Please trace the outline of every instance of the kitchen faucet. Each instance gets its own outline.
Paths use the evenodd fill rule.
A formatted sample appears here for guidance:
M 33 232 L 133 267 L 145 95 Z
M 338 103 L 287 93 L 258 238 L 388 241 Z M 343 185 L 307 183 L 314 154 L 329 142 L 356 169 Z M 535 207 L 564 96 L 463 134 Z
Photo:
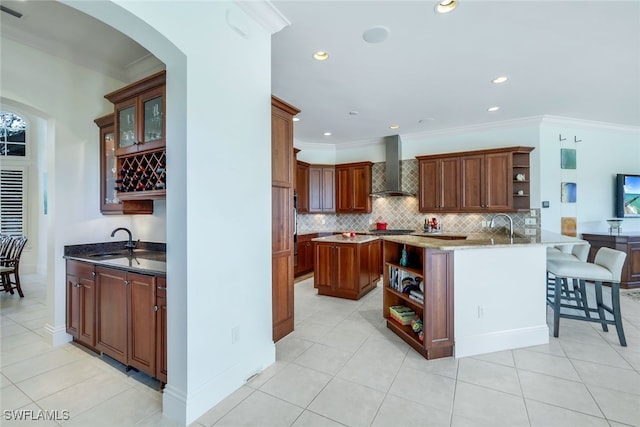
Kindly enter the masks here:
M 130 230 L 126 228 L 122 227 L 118 227 L 120 228 L 116 228 L 111 234 L 111 237 L 114 237 L 115 233 L 118 231 L 122 230 L 128 233 L 128 241 L 125 245 L 125 248 L 128 250 L 129 256 L 133 256 L 133 250 L 137 245 L 137 241 L 135 244 L 132 240 L 132 234 Z
M 502 216 L 506 217 L 509 221 L 509 236 L 512 240 L 514 235 L 513 232 L 513 222 L 512 218 L 508 215 L 503 213 L 499 213 L 495 215 L 494 215 L 491 220 L 489 226 L 491 228 L 493 228 L 496 217 Z

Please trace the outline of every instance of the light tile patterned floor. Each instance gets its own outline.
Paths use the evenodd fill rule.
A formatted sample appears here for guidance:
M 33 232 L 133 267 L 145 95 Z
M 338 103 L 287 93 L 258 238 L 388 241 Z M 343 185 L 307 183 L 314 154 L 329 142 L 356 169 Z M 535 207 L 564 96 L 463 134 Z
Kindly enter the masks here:
M 623 296 L 622 309 L 628 348 L 620 347 L 614 330 L 605 334 L 597 324 L 561 319 L 560 338 L 551 338 L 547 345 L 458 359 L 425 360 L 387 329 L 381 317 L 381 288 L 377 289 L 359 301 L 350 301 L 316 295 L 312 278 L 295 284 L 296 331 L 277 343 L 277 362 L 203 415 L 192 426 L 494 426 L 640 426 L 640 301 Z M 0 293 L 1 331 L 0 373 L 2 426 L 115 426 L 176 426 L 161 414 L 161 396 L 156 383 L 144 375 L 124 373 L 117 363 L 109 363 L 71 344 L 54 348 L 44 343 L 40 337 L 45 319 L 45 290 L 41 283 L 26 276 L 25 299 Z M 7 420 L 4 410 L 69 410 L 70 420 L 21 422 Z

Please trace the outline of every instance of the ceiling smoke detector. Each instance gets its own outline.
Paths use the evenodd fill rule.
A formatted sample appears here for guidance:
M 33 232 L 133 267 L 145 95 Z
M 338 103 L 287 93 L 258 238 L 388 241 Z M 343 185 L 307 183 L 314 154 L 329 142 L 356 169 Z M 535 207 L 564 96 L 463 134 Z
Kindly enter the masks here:
M 386 40 L 389 34 L 389 29 L 383 26 L 376 26 L 371 28 L 370 28 L 365 31 L 362 36 L 365 41 L 369 43 L 380 43 Z

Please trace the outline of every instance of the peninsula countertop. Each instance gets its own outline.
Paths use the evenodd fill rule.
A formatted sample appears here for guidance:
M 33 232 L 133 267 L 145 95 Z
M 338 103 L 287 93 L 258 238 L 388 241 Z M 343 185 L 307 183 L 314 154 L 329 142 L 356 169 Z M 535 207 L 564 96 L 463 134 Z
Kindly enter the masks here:
M 518 246 L 537 245 L 545 246 L 579 244 L 584 244 L 588 242 L 578 238 L 567 236 L 545 230 L 541 230 L 536 236 L 517 236 L 511 239 L 505 235 L 499 235 L 488 233 L 416 233 L 408 235 L 386 235 L 379 238 L 390 241 L 428 248 L 443 250 L 452 250 Z

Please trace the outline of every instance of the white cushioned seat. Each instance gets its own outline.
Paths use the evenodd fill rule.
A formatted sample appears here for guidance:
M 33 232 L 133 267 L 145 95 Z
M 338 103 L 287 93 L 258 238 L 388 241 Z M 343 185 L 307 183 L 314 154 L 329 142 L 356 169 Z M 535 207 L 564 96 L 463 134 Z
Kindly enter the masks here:
M 623 329 L 619 298 L 619 290 L 622 270 L 627 253 L 604 247 L 600 248 L 597 252 L 593 263 L 579 261 L 578 258 L 589 252 L 583 248 L 573 247 L 571 255 L 564 253 L 559 255 L 553 250 L 547 251 L 547 303 L 553 310 L 553 337 L 559 337 L 559 321 L 560 317 L 600 323 L 604 331 L 608 331 L 608 325 L 615 325 L 621 346 L 627 346 Z M 595 308 L 588 303 L 585 281 L 593 282 L 595 289 Z M 611 283 L 611 306 L 603 303 L 602 283 Z M 573 280 L 574 285 L 571 291 L 568 287 L 568 280 Z M 605 311 L 613 315 L 613 320 L 606 318 Z M 597 317 L 592 317 L 590 313 L 597 313 Z M 583 311 L 584 315 L 575 314 Z
M 587 260 L 590 248 L 590 244 L 586 243 L 584 244 L 576 244 L 572 245 L 570 251 L 566 251 L 566 246 L 562 247 L 561 246 L 547 247 L 547 261 L 552 260 L 566 260 L 568 261 L 573 260 L 577 261 L 586 262 Z

